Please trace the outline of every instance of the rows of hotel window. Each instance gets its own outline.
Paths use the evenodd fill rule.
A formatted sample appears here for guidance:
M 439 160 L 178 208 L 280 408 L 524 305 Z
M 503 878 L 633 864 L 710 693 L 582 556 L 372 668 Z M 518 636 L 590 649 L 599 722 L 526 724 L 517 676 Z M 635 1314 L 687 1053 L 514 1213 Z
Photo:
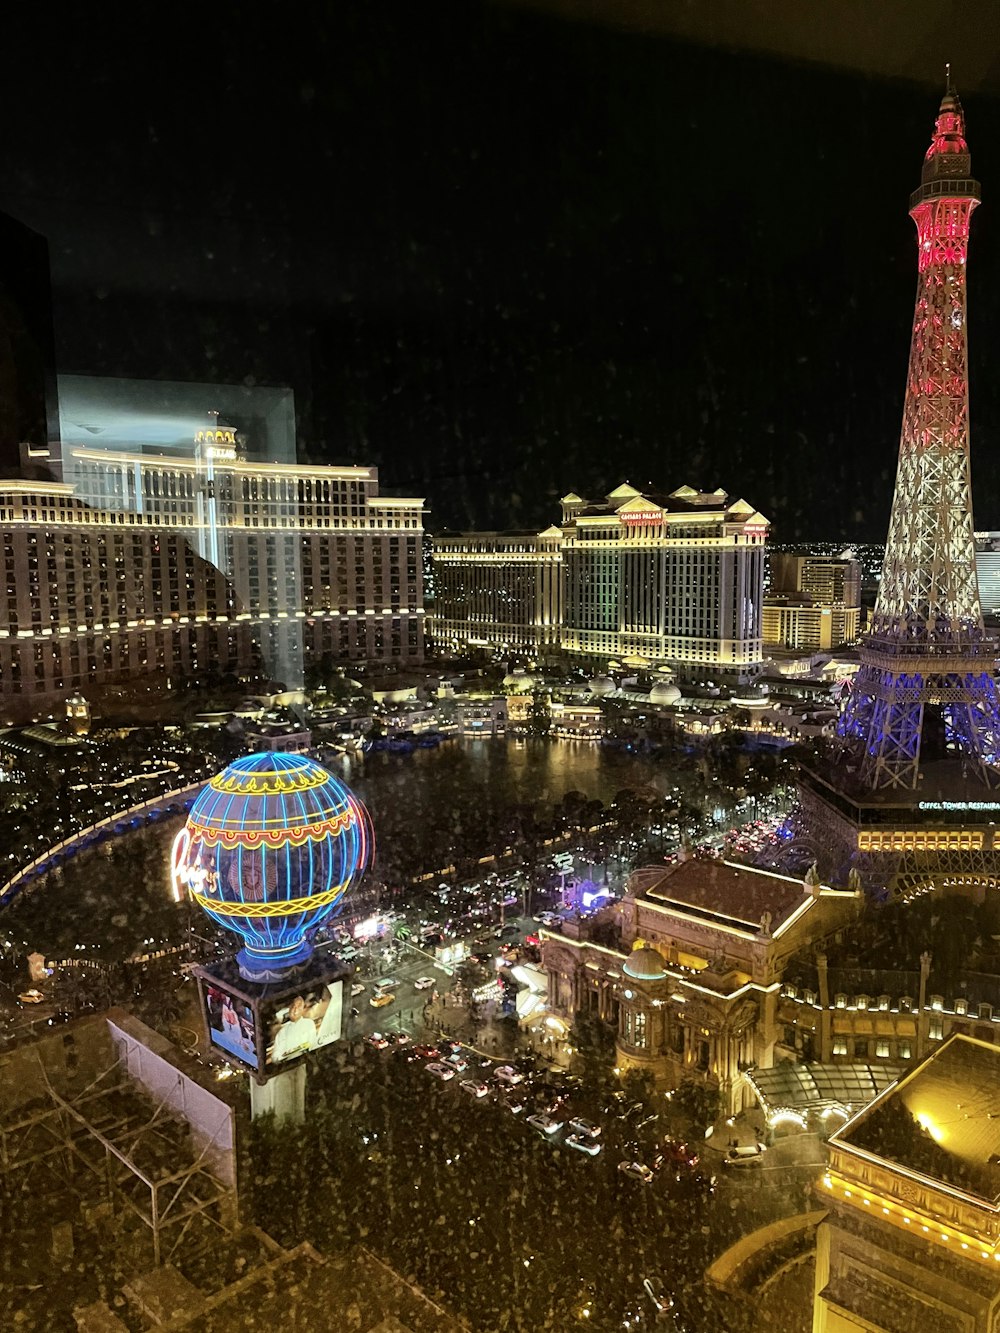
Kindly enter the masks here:
M 625 629 L 671 635 L 701 637 L 719 632 L 719 611 L 722 577 L 722 553 L 715 549 L 684 552 L 642 551 L 567 552 L 564 559 L 566 622 L 581 630 L 611 630 L 617 628 L 620 616 Z
M 38 639 L 5 645 L 0 650 L 0 688 L 15 694 L 79 688 L 89 681 L 115 678 L 144 670 L 164 672 L 175 677 L 207 669 L 223 673 L 243 669 L 256 657 L 245 626 L 220 627 L 199 624 L 146 632 L 135 629 L 62 639 Z M 408 619 L 404 634 L 401 620 L 393 617 L 388 629 L 381 619 L 372 623 L 352 621 L 316 623 L 306 641 L 307 662 L 328 651 L 349 659 L 421 656 L 421 627 L 417 618 Z M 272 643 L 270 660 L 275 660 L 276 645 Z
M 277 611 L 292 601 L 309 615 L 318 610 L 364 613 L 367 609 L 403 609 L 404 590 L 407 611 L 417 611 L 420 599 L 419 570 L 416 537 L 406 538 L 404 550 L 398 536 L 383 536 L 379 542 L 367 536 L 359 540 L 349 535 L 330 542 L 314 537 L 302 537 L 296 549 L 295 538 L 287 537 L 281 543 L 272 538 L 252 539 L 245 558 L 248 571 L 247 588 L 250 611 L 261 606 L 261 577 L 263 572 L 267 608 Z
M 473 569 L 460 566 L 445 566 L 438 569 L 438 582 L 436 592 L 436 615 L 442 619 L 488 624 L 498 620 L 513 624 L 534 624 L 540 591 L 538 574 L 532 566 L 491 564 Z
M 78 531 L 37 533 L 23 530 L 3 532 L 7 632 L 15 637 L 21 628 L 19 606 L 30 608 L 32 630 L 65 625 L 75 630 L 81 622 L 88 627 L 176 615 L 226 616 L 235 612 L 235 598 L 215 570 L 204 566 L 202 579 L 196 576 L 196 558 L 182 538 L 167 534 L 158 537 Z
M 18 591 L 31 608 L 31 631 L 37 634 L 54 630 L 120 626 L 166 616 L 195 615 L 211 620 L 235 614 L 236 602 L 231 588 L 214 568 L 198 561 L 182 538 L 168 533 L 143 539 L 83 532 L 38 534 L 21 530 L 23 561 L 19 560 L 13 531 L 4 533 L 4 544 L 8 635 L 15 637 L 24 629 L 18 614 Z M 144 643 L 137 659 L 126 654 L 120 663 L 110 642 L 101 653 L 87 652 L 87 670 L 117 670 L 126 662 L 147 664 Z M 419 633 L 415 624 L 410 625 L 405 646 L 396 618 L 388 642 L 393 655 L 401 655 L 404 645 L 411 656 L 419 653 Z M 47 679 L 58 679 L 67 673 L 77 685 L 80 673 L 73 664 L 63 667 L 57 651 L 50 671 L 36 661 L 36 689 Z M 381 656 L 386 645 L 380 624 L 366 648 Z M 17 654 L 8 671 L 8 680 L 20 687 L 22 669 Z M 354 656 L 360 646 L 346 637 L 343 648 Z M 79 646 L 68 645 L 74 658 L 79 661 Z M 157 654 L 157 664 L 167 666 L 164 652 Z M 415 597 L 410 598 L 409 610 L 416 610 Z
M 100 603 L 100 624 L 108 624 L 114 602 L 121 620 L 142 619 L 170 612 L 228 616 L 237 606 L 228 587 L 219 599 L 216 579 L 208 579 L 204 605 L 196 605 L 195 556 L 179 536 L 133 537 L 130 546 L 124 535 L 107 537 L 88 533 L 44 533 L 44 538 L 32 532 L 20 535 L 24 540 L 24 582 L 32 609 L 32 628 L 40 629 L 43 618 L 43 588 L 48 593 L 50 623 L 76 625 L 77 574 L 83 596 L 85 622 L 94 623 L 96 603 Z M 396 539 L 389 539 L 388 598 L 385 594 L 380 548 L 372 552 L 373 601 L 401 608 L 401 578 L 407 580 L 407 610 L 417 611 L 417 571 L 415 542 L 408 545 L 407 564 L 403 565 Z M 279 562 L 273 541 L 258 545 L 251 566 L 252 605 L 259 604 L 259 559 L 262 548 L 270 602 L 279 605 Z M 9 631 L 17 633 L 17 596 L 19 577 L 15 534 L 4 532 L 4 564 Z M 365 610 L 365 568 L 351 561 L 356 572 L 355 588 L 357 609 Z M 308 612 L 313 608 L 312 567 L 307 539 L 303 539 Z M 296 585 L 293 539 L 284 539 L 284 571 L 294 581 L 284 588 Z M 347 552 L 341 544 L 336 566 L 341 588 L 347 579 Z M 320 579 L 329 580 L 329 551 L 325 547 L 320 562 Z M 150 565 L 147 556 L 159 557 L 160 571 Z
M 211 492 L 221 510 L 220 525 L 242 520 L 243 527 L 347 526 L 351 527 L 420 529 L 421 525 L 417 512 L 371 516 L 367 507 L 368 496 L 375 497 L 375 482 L 286 479 L 250 475 L 241 477 L 241 498 L 233 496 L 233 474 L 220 470 L 212 481 Z M 178 472 L 142 466 L 144 506 L 154 509 L 159 517 L 187 527 L 195 524 L 200 482 L 191 471 Z M 136 506 L 132 472 L 100 465 L 79 467 L 75 480 L 81 495 L 93 504 Z M 240 511 L 231 515 L 230 507 Z M 109 521 L 124 521 L 120 516 Z
M 236 474 L 232 468 L 217 462 L 214 469 L 218 498 L 232 498 L 236 480 L 244 502 L 293 505 L 318 505 L 335 507 L 340 511 L 361 514 L 368 495 L 376 493 L 374 480 L 286 477 L 255 474 L 242 466 L 243 476 Z M 135 466 L 84 460 L 72 460 L 70 466 L 80 492 L 121 500 L 135 499 Z M 147 460 L 138 465 L 143 497 L 150 500 L 195 500 L 202 484 L 202 477 L 196 468 L 179 469 Z
M 32 628 L 42 628 L 43 588 L 47 588 L 51 623 L 77 624 L 76 592 L 83 592 L 83 620 L 92 624 L 99 601 L 101 623 L 108 623 L 115 602 L 119 619 L 139 619 L 166 614 L 232 614 L 236 603 L 229 589 L 221 594 L 209 579 L 205 606 L 195 606 L 194 556 L 185 543 L 169 534 L 153 539 L 137 535 L 128 542 L 127 536 L 44 532 L 23 532 L 26 587 L 32 610 Z M 418 602 L 416 542 L 408 540 L 404 566 L 398 538 L 388 538 L 388 588 L 383 578 L 382 549 L 377 545 L 368 551 L 373 575 L 372 601 L 398 609 L 402 602 L 402 580 L 406 580 L 407 608 L 416 611 Z M 251 605 L 258 606 L 260 558 L 262 553 L 270 604 L 276 609 L 283 600 L 278 593 L 297 583 L 292 538 L 284 540 L 284 576 L 279 590 L 279 556 L 273 540 L 256 544 L 250 559 Z M 9 629 L 17 633 L 17 553 L 13 531 L 3 533 Z M 307 612 L 315 606 L 311 540 L 303 538 Z M 330 610 L 330 550 L 325 544 L 320 553 L 320 577 L 327 593 L 317 604 Z M 366 610 L 365 567 L 352 558 L 355 575 L 355 607 Z M 348 547 L 342 539 L 338 544 L 336 567 L 342 602 L 348 567 Z
M 567 552 L 564 567 L 566 571 L 566 608 L 562 619 L 577 630 L 616 631 L 619 623 L 618 594 L 623 591 L 622 613 L 627 631 L 703 636 L 710 630 L 715 633 L 720 593 L 721 574 L 717 552 L 701 551 L 664 561 L 665 553 L 637 554 L 613 552 Z M 444 564 L 438 566 L 437 612 L 442 619 L 490 618 L 497 604 L 521 602 L 522 616 L 507 619 L 533 620 L 533 597 L 537 588 L 535 571 L 514 566 L 488 565 L 471 568 Z M 673 596 L 665 601 L 660 590 L 664 586 Z M 664 612 L 668 605 L 673 613 L 668 626 Z M 624 568 L 619 563 L 619 554 L 625 555 Z M 661 583 L 664 566 L 668 577 Z
M 16 695 L 25 692 L 47 692 L 78 688 L 89 682 L 116 679 L 131 673 L 159 671 L 175 677 L 207 669 L 224 673 L 247 665 L 251 655 L 246 644 L 242 642 L 244 631 L 238 626 L 225 631 L 202 625 L 150 632 L 132 631 L 60 640 L 47 639 L 0 646 L 0 691 Z
M 402 618 L 392 617 L 388 629 L 383 618 L 367 617 L 363 620 L 357 619 L 315 622 L 306 641 L 306 662 L 317 661 L 325 654 L 348 659 L 399 657 L 405 656 L 413 658 L 422 656 L 422 624 L 418 618 L 407 616 L 404 625 Z

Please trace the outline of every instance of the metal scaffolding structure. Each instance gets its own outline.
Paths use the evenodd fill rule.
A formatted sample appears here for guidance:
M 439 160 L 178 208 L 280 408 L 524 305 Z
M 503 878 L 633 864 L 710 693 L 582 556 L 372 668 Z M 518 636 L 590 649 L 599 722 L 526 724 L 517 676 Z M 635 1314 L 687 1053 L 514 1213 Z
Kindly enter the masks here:
M 841 724 L 841 734 L 862 741 L 861 779 L 872 790 L 917 788 L 923 762 L 960 756 L 965 774 L 990 787 L 1000 781 L 1000 710 L 993 678 L 997 646 L 984 632 L 976 574 L 970 476 L 966 310 L 966 262 L 971 215 L 980 200 L 980 184 L 972 178 L 961 104 L 949 81 L 917 188 L 909 203 L 918 238 L 918 281 L 896 482 L 883 570 L 871 631 L 861 650 L 861 668 Z
M 151 1230 L 154 1263 L 167 1262 L 198 1219 L 229 1234 L 236 1211 L 235 1191 L 206 1167 L 206 1150 L 194 1153 L 187 1124 L 173 1113 L 165 1099 L 156 1104 L 131 1081 L 121 1061 L 115 1061 L 82 1090 L 67 1097 L 56 1091 L 39 1059 L 47 1104 L 7 1122 L 0 1122 L 0 1180 L 43 1165 L 54 1171 L 63 1184 L 83 1196 L 92 1195 L 83 1182 L 96 1180 L 102 1201 L 127 1210 Z M 87 1168 L 81 1182 L 79 1166 Z

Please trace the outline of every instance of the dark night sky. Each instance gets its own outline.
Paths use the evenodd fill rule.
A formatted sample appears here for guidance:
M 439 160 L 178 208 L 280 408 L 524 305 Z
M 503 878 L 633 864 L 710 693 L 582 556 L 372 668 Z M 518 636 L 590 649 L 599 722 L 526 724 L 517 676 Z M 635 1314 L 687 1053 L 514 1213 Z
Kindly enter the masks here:
M 1000 471 L 991 466 L 1000 413 L 994 351 L 1000 335 L 1000 23 L 980 27 L 973 4 L 950 50 L 940 49 L 941 6 L 907 5 L 906 44 L 879 27 L 835 25 L 837 37 L 791 25 L 782 41 L 781 1 L 712 6 L 711 28 L 687 5 L 673 33 L 649 30 L 670 9 L 632 0 L 610 7 L 615 28 L 512 5 L 410 1 L 403 3 L 158 7 L 158 24 L 120 26 L 113 12 L 92 6 L 61 12 L 57 34 L 24 18 L 0 57 L 4 106 L 0 153 L 0 206 L 50 237 L 59 369 L 66 372 L 291 385 L 296 392 L 301 456 L 379 464 L 386 489 L 428 496 L 431 527 L 546 525 L 567 489 L 598 496 L 620 482 L 725 486 L 773 517 L 777 539 L 883 537 L 894 469 L 915 277 L 913 228 L 905 213 L 938 106 L 937 66 L 953 58 L 985 204 L 973 226 L 970 321 L 977 526 L 1000 526 Z M 540 3 L 600 19 L 603 3 Z M 822 55 L 827 42 L 834 68 L 773 54 L 776 43 L 797 57 Z

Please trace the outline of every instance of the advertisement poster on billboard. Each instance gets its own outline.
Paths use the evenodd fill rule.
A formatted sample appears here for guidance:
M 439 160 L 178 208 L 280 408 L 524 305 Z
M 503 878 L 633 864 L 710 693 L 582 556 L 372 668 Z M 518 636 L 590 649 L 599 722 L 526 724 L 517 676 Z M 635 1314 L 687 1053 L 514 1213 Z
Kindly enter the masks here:
M 266 1037 L 266 1063 L 268 1067 L 278 1065 L 304 1053 L 317 1049 L 339 1039 L 341 1035 L 343 1010 L 343 982 L 338 980 L 304 987 L 298 994 L 287 995 L 265 1006 L 261 1015 Z
M 254 1069 L 258 1067 L 256 1047 L 256 1029 L 253 1008 L 238 996 L 232 996 L 216 986 L 208 985 L 204 991 L 207 1024 L 210 1039 L 212 1043 Z

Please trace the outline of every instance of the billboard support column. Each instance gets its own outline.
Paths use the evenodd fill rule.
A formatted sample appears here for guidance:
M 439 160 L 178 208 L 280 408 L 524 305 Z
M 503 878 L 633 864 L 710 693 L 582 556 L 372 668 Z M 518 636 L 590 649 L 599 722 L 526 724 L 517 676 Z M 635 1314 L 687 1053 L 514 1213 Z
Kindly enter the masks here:
M 251 1119 L 255 1120 L 265 1114 L 272 1113 L 278 1123 L 289 1122 L 300 1125 L 305 1120 L 306 1063 L 301 1062 L 294 1066 L 269 1076 L 266 1082 L 260 1084 L 254 1079 L 249 1080 L 251 1103 Z

